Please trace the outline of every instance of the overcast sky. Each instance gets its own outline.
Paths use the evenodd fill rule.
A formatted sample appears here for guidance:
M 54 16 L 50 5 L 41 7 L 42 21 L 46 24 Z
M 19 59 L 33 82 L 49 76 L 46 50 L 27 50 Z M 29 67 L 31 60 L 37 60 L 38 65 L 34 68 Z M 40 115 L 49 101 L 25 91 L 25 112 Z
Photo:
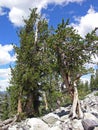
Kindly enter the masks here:
M 89 32 L 93 30 L 96 27 L 98 27 L 98 0 L 0 0 L 0 88 L 1 86 L 0 90 L 5 90 L 6 86 L 7 88 L 9 84 L 10 74 L 10 70 L 9 65 L 12 65 L 13 67 L 15 60 L 15 56 L 13 53 L 13 46 L 10 44 L 13 43 L 19 46 L 19 39 L 16 32 L 19 28 L 20 27 L 24 25 L 23 20 L 24 18 L 28 18 L 29 13 L 30 13 L 29 9 L 31 8 L 31 9 L 36 7 L 38 8 L 38 12 L 42 14 L 44 17 L 48 19 L 49 23 L 49 25 L 53 25 L 55 28 L 57 24 L 60 23 L 62 18 L 66 19 L 65 20 L 69 18 L 70 20 L 70 24 L 75 27 L 78 31 L 79 34 L 83 37 Z M 97 63 L 98 61 L 98 57 L 95 58 L 97 59 L 93 58 Z M 82 78 L 85 79 L 83 80 L 88 79 L 88 76 Z

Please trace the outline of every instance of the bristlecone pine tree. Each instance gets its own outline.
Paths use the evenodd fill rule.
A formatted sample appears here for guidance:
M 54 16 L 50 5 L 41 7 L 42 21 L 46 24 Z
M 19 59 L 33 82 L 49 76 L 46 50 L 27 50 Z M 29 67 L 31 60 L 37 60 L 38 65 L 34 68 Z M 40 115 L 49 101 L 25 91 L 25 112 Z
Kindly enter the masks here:
M 62 20 L 62 23 L 57 25 L 59 26 L 57 28 L 54 32 L 50 33 L 52 34 L 48 40 L 49 44 L 49 46 L 51 49 L 52 55 L 55 55 L 57 64 L 57 66 L 56 68 L 59 74 L 62 77 L 68 91 L 73 103 L 72 108 L 70 114 L 71 117 L 72 115 L 72 118 L 77 118 L 75 117 L 81 118 L 83 117 L 83 113 L 81 109 L 79 100 L 78 96 L 77 85 L 77 80 L 81 78 L 80 77 L 91 72 L 91 71 L 90 67 L 88 70 L 85 66 L 85 63 L 89 63 L 92 62 L 91 56 L 94 55 L 98 54 L 98 38 L 96 35 L 96 30 L 97 28 L 93 31 L 85 36 L 85 38 L 83 38 L 78 34 L 74 28 L 69 26 L 69 20 L 66 21 L 68 22 L 64 22 L 64 20 Z
M 48 36 L 48 25 L 46 20 L 45 19 L 41 19 L 39 15 L 36 13 L 36 9 L 35 9 L 31 11 L 30 17 L 26 20 L 24 20 L 25 24 L 26 25 L 22 28 L 20 30 L 18 34 L 20 39 L 20 47 L 14 46 L 17 57 L 17 59 L 16 64 L 14 68 L 15 69 L 11 68 L 12 76 L 12 78 L 10 82 L 10 86 L 8 90 L 9 94 L 10 94 L 11 104 L 11 109 L 15 114 L 17 110 L 17 112 L 18 114 L 25 113 L 27 117 L 28 116 L 36 115 L 39 113 L 39 109 L 40 100 L 39 102 L 40 93 L 43 89 L 42 90 L 43 85 L 41 79 L 44 75 L 45 72 L 47 68 L 46 66 L 43 66 L 44 62 L 43 59 L 46 57 L 43 55 L 45 51 L 45 44 L 46 39 Z

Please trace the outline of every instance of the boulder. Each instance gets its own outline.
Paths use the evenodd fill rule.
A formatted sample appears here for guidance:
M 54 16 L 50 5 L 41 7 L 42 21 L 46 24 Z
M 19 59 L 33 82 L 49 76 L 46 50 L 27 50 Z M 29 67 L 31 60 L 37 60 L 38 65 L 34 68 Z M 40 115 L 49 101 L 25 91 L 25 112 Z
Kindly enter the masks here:
M 54 125 L 58 120 L 60 120 L 59 116 L 53 113 L 50 113 L 42 117 L 42 120 L 50 126 Z
M 36 118 L 32 118 L 27 121 L 27 125 L 31 127 L 30 128 L 29 130 L 48 130 L 49 128 L 47 124 L 40 119 Z
M 81 121 L 83 122 L 82 123 L 85 130 L 92 130 L 96 127 L 98 126 L 98 122 L 97 122 L 94 120 L 89 119 L 85 119 Z
M 64 122 L 69 122 L 70 118 L 69 119 L 69 115 L 65 115 L 61 117 L 61 121 Z
M 87 113 L 84 113 L 84 119 L 90 119 L 95 121 L 98 122 L 98 118 L 96 118 L 93 114 L 89 113 L 85 112 Z
M 18 130 L 16 129 L 20 130 L 24 130 L 22 128 L 18 128 L 18 125 L 13 125 L 15 126 L 11 126 L 7 129 L 10 130 Z
M 98 91 L 95 91 L 87 95 L 83 101 L 82 100 L 83 104 L 84 108 L 85 108 L 86 112 L 92 112 L 90 111 L 94 112 L 94 110 L 98 110 L 98 96 L 95 96 L 95 95 Z
M 42 117 L 38 118 L 30 118 L 20 122 L 21 123 L 16 123 L 9 127 L 8 130 L 98 130 L 98 100 L 98 96 L 94 96 L 95 92 L 94 92 L 90 94 L 83 100 L 81 102 L 82 109 L 84 113 L 84 118 L 82 119 L 73 119 L 69 117 L 69 113 L 71 106 L 71 105 L 63 107 L 59 107 L 61 108 L 55 110 L 55 111 L 48 114 Z M 2 125 L 2 122 L 1 123 Z
M 73 129 L 71 130 L 84 130 L 81 120 L 75 119 L 72 121 L 72 127 Z

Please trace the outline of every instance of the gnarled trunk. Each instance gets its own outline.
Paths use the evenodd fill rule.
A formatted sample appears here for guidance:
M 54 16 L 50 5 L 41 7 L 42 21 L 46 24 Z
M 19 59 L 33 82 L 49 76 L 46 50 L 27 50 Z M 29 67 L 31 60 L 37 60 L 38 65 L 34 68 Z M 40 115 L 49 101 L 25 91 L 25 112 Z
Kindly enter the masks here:
M 71 83 L 69 75 L 64 73 L 65 72 L 61 69 L 62 78 L 63 78 L 65 84 L 70 96 L 73 103 L 72 106 L 70 113 L 70 116 L 73 118 L 83 118 L 83 113 L 81 109 L 80 102 L 79 100 L 77 87 L 73 87 L 74 86 L 76 85 L 74 85 L 72 86 Z
M 72 108 L 70 114 L 71 117 L 72 115 L 72 118 L 83 118 L 83 113 L 80 106 L 80 102 L 78 96 L 78 92 L 77 87 L 74 87 L 74 94 Z

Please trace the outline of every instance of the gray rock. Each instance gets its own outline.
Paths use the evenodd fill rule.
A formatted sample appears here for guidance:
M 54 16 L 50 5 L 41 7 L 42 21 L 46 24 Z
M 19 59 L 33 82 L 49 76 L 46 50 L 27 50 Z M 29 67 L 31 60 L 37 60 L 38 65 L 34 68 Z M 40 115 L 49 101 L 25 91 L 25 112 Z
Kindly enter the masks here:
M 82 124 L 85 130 L 93 130 L 96 126 L 97 128 L 98 124 L 95 120 L 89 119 L 84 119 L 83 121 L 82 119 Z
M 36 118 L 26 119 L 26 120 L 19 123 L 15 123 L 14 125 L 9 127 L 8 130 L 84 130 L 84 128 L 82 122 L 84 120 L 88 120 L 88 119 L 92 120 L 96 122 L 98 122 L 98 96 L 95 96 L 96 91 L 92 93 L 86 96 L 84 100 L 81 101 L 82 109 L 84 112 L 85 110 L 84 114 L 84 118 L 79 120 L 77 119 L 73 119 L 73 121 L 70 117 L 69 119 L 69 113 L 68 113 L 71 107 L 71 105 L 66 107 L 60 107 L 60 108 L 55 110 L 55 111 L 44 116 L 40 118 Z M 98 127 L 95 127 L 94 130 L 98 130 Z
M 81 120 L 74 119 L 72 122 L 72 130 L 84 130 Z
M 98 127 L 95 127 L 94 130 L 98 130 Z
M 53 113 L 49 113 L 49 114 L 42 117 L 42 120 L 48 124 L 50 126 L 54 125 L 58 120 L 60 120 L 59 116 L 57 116 L 57 115 Z
M 63 130 L 58 126 L 52 126 L 54 127 L 47 129 L 50 130 Z
M 72 124 L 70 120 L 67 122 L 62 123 L 62 130 L 72 130 Z
M 95 121 L 98 122 L 98 118 L 96 118 L 93 114 L 89 113 L 84 113 L 84 119 L 90 119 Z
M 27 125 L 31 127 L 29 130 L 48 130 L 49 128 L 47 124 L 40 119 L 36 118 L 32 118 L 27 121 Z
M 48 130 L 49 128 L 47 124 L 40 119 L 36 118 L 30 118 L 32 119 L 28 119 L 23 122 L 17 123 L 17 125 L 10 126 L 8 129 L 9 130 Z
M 18 125 L 13 125 L 15 126 L 11 126 L 7 129 L 10 130 L 23 130 L 23 128 L 19 128 Z
M 61 117 L 61 121 L 66 122 L 68 122 L 70 120 L 69 115 L 66 115 Z

